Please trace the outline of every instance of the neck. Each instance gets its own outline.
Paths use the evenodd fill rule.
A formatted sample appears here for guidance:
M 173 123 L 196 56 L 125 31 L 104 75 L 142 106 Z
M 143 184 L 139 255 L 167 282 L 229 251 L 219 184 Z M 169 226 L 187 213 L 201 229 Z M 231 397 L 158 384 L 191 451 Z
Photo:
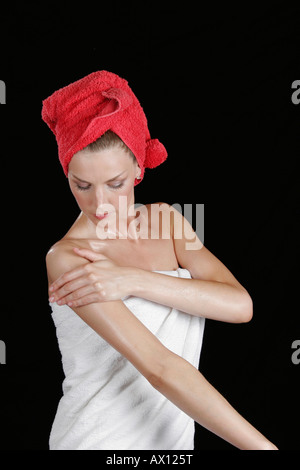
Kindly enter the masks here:
M 85 234 L 85 238 L 104 240 L 109 239 L 126 239 L 137 240 L 148 237 L 148 212 L 144 210 L 137 210 L 134 214 L 123 218 L 111 216 L 104 219 L 96 223 L 92 222 L 82 211 L 76 221 L 77 227 L 81 229 L 81 232 Z

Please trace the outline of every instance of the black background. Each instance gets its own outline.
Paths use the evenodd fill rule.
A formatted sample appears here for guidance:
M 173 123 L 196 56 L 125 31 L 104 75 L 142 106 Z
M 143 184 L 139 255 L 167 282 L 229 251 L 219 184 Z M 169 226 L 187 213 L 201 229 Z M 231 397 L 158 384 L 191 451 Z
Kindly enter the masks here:
M 291 3 L 275 1 L 258 5 L 203 4 L 196 2 L 100 2 L 93 4 L 61 4 L 28 2 L 1 8 L 1 79 L 6 82 L 7 102 L 0 109 L 1 128 L 2 250 L 2 295 L 0 322 L 0 339 L 6 342 L 7 364 L 0 367 L 0 450 L 47 450 L 49 433 L 61 392 L 62 370 L 55 332 L 48 305 L 47 283 L 44 259 L 49 247 L 66 232 L 78 213 L 57 157 L 57 148 L 53 135 L 41 119 L 41 102 L 55 90 L 96 70 L 106 69 L 125 77 L 141 102 L 147 116 L 152 137 L 161 139 L 168 151 L 168 160 L 155 170 L 147 170 L 144 180 L 136 189 L 136 201 L 143 203 L 158 201 L 183 204 L 205 204 L 205 245 L 227 266 L 250 293 L 254 302 L 254 318 L 250 324 L 236 325 L 207 321 L 200 366 L 200 370 L 241 413 L 282 450 L 299 450 L 300 407 L 299 403 L 300 367 L 291 363 L 292 342 L 299 338 L 298 240 L 296 234 L 299 218 L 298 188 L 299 120 L 300 106 L 292 102 L 292 83 L 300 77 L 300 35 L 299 24 L 300 8 Z M 195 450 L 234 450 L 231 446 L 197 425 Z

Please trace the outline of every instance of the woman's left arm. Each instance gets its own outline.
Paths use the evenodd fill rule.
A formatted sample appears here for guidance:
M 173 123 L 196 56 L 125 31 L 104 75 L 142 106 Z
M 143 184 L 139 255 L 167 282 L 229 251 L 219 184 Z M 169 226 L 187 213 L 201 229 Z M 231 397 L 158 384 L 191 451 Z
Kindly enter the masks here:
M 248 293 L 242 288 L 228 282 L 212 280 L 178 278 L 162 274 L 139 270 L 136 280 L 132 285 L 136 287 L 131 295 L 139 297 L 172 307 L 195 316 L 200 316 L 209 319 L 233 323 L 241 323 L 250 321 L 252 317 L 252 301 Z M 205 250 L 205 255 L 210 256 L 211 254 Z M 195 257 L 201 257 L 195 254 Z
M 192 279 L 178 278 L 153 272 L 137 270 L 136 278 L 132 284 L 135 289 L 132 294 L 161 304 L 169 306 L 193 315 L 225 322 L 240 323 L 251 321 L 253 313 L 253 305 L 251 297 L 246 290 L 236 279 L 233 275 L 201 242 L 189 223 L 179 212 L 172 209 L 174 216 L 173 228 L 171 230 L 177 259 L 180 266 L 186 269 L 191 273 Z M 174 233 L 183 234 L 176 237 Z

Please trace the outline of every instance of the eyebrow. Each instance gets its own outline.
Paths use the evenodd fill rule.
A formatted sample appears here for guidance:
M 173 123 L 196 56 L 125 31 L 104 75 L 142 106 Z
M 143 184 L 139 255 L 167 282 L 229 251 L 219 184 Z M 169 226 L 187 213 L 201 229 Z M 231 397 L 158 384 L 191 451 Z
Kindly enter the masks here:
M 106 181 L 105 183 L 107 183 L 111 182 L 115 180 L 119 177 L 124 173 L 127 171 L 125 170 L 121 172 L 121 173 L 114 177 Z M 88 182 L 84 180 L 83 180 L 75 175 L 76 174 L 72 173 L 72 176 L 76 178 L 78 180 L 83 183 L 90 184 L 92 184 Z

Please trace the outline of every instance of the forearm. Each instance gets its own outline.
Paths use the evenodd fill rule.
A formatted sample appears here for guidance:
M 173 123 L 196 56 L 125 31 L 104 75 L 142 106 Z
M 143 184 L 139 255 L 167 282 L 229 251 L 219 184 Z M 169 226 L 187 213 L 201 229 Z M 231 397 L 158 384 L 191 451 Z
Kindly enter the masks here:
M 165 305 L 169 306 L 193 315 L 226 322 L 237 322 L 250 321 L 252 314 L 252 302 L 250 297 L 244 289 L 236 287 L 232 285 L 213 281 L 205 281 L 197 279 L 184 279 L 153 272 L 146 271 L 139 269 L 134 269 L 132 279 L 130 280 L 131 290 L 130 294 Z
M 189 363 L 178 356 L 173 355 L 169 357 L 169 362 L 164 369 L 160 379 L 153 384 L 156 389 L 197 422 L 204 427 L 238 448 L 244 450 L 274 450 L 277 448 L 240 415 L 211 384 L 210 385 L 200 372 Z

